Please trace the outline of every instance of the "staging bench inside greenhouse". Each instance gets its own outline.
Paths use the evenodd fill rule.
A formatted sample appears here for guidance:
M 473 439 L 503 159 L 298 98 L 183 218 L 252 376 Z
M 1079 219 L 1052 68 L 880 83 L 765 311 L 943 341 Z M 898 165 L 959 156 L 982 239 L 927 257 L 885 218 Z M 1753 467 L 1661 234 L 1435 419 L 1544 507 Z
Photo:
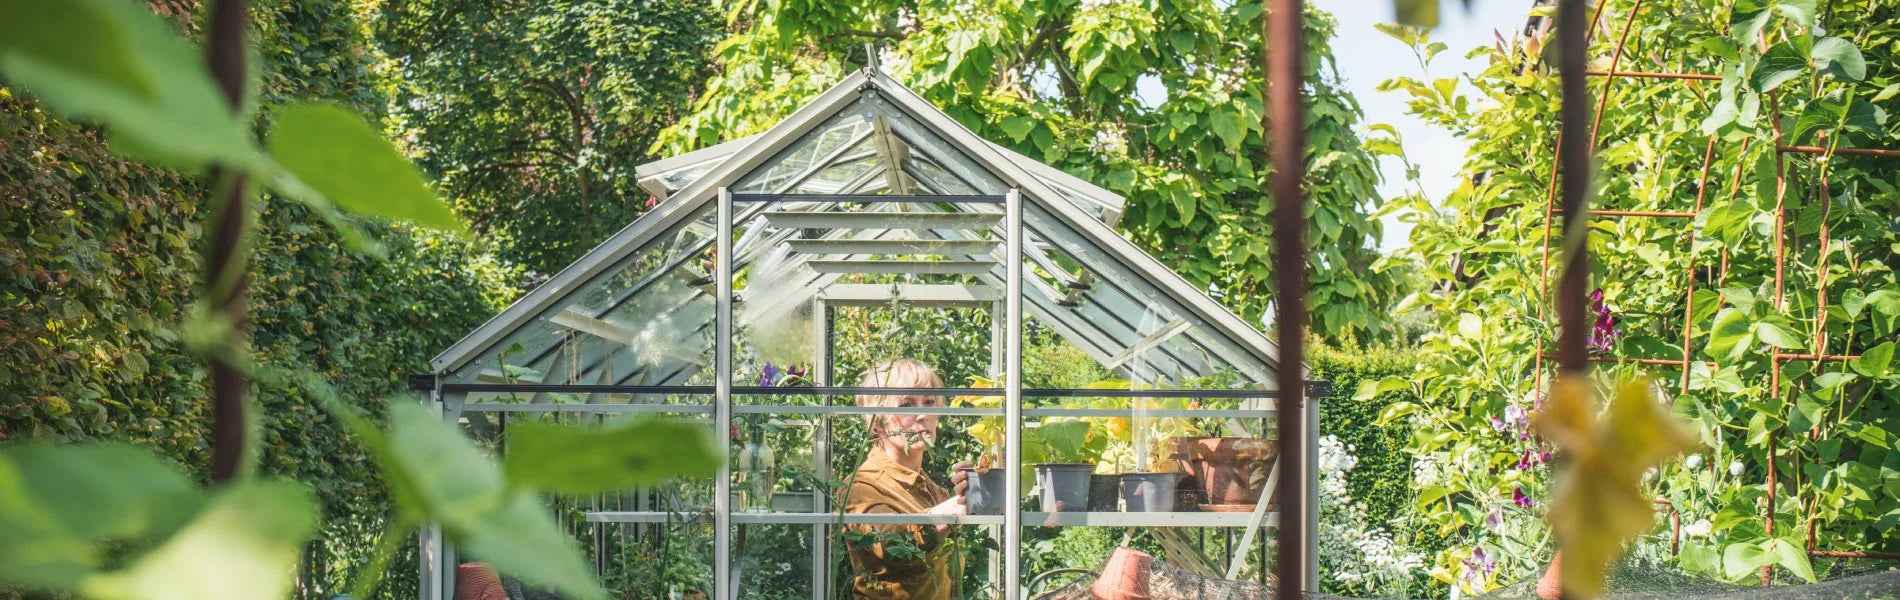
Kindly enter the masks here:
M 504 452 L 510 419 L 592 424 L 655 414 L 700 422 L 734 455 L 713 478 L 599 497 L 549 499 L 551 510 L 591 549 L 604 583 L 634 587 L 661 585 L 683 569 L 715 598 L 758 597 L 757 586 L 774 585 L 774 596 L 832 598 L 851 575 L 840 526 L 955 524 L 963 539 L 993 538 L 999 548 L 981 568 L 1005 598 L 1022 597 L 1025 535 L 1073 527 L 1116 528 L 1116 538 L 1139 528 L 1175 562 L 1191 558 L 1216 577 L 1260 579 L 1270 563 L 1265 541 L 1276 524 L 1273 479 L 1300 476 L 1312 515 L 1312 464 L 1282 470 L 1272 458 L 1277 351 L 1264 334 L 1114 231 L 1123 199 L 1106 190 L 984 139 L 875 68 L 855 72 L 767 131 L 641 166 L 638 184 L 658 199 L 652 209 L 433 359 L 433 373 L 416 381 L 449 419 L 496 452 Z M 1002 499 L 994 514 L 854 513 L 840 509 L 836 493 L 866 454 L 871 419 L 936 419 L 943 432 L 924 443 L 939 461 L 972 459 L 1020 476 L 969 477 Z M 945 377 L 937 389 L 850 386 L 908 328 L 927 327 L 923 335 L 953 349 L 928 357 Z M 423 533 L 423 598 L 454 598 L 456 551 L 434 532 Z M 1038 484 L 1040 463 L 1085 463 L 1085 487 Z M 942 397 L 940 405 L 888 406 L 858 398 Z M 950 488 L 947 468 L 923 474 Z M 1324 384 L 1309 384 L 1310 396 L 1326 396 Z M 797 552 L 809 558 L 762 563 Z M 1052 492 L 1075 501 L 1051 505 Z M 957 337 L 975 327 L 981 340 Z

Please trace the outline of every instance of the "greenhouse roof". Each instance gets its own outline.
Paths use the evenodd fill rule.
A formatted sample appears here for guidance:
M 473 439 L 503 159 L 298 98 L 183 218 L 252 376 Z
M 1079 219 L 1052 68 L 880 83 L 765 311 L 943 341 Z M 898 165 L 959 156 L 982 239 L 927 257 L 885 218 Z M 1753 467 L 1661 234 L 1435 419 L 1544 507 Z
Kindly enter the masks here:
M 1094 185 L 985 140 L 879 70 L 856 71 L 765 132 L 641 166 L 639 184 L 663 200 L 643 215 L 432 360 L 432 368 L 449 383 L 554 383 L 571 385 L 672 386 L 707 381 L 714 348 L 716 208 L 723 196 L 732 202 L 734 331 L 747 331 L 754 356 L 771 360 L 785 348 L 808 349 L 817 306 L 868 306 L 895 302 L 951 308 L 997 308 L 1004 297 L 1004 196 L 1020 193 L 1027 273 L 1023 287 L 1025 312 L 1107 366 L 1140 381 L 1178 384 L 1228 371 L 1263 389 L 1273 389 L 1277 350 L 1266 336 L 1113 230 L 1123 198 Z

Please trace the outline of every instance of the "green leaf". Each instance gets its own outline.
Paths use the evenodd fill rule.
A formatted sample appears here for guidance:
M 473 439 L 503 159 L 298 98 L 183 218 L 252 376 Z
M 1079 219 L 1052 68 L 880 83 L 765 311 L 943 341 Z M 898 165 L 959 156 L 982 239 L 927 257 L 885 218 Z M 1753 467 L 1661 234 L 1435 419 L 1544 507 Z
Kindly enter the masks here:
M 1705 321 L 1715 314 L 1721 307 L 1721 296 L 1718 292 L 1704 288 L 1699 288 L 1692 295 L 1694 313 L 1691 320 L 1697 324 Z
M 1881 289 L 1865 295 L 1865 305 L 1870 308 L 1875 316 L 1873 320 L 1875 327 L 1873 332 L 1877 335 L 1885 335 L 1894 330 L 1896 321 L 1900 319 L 1900 292 L 1890 289 Z
M 1478 315 L 1471 313 L 1464 313 L 1459 316 L 1459 320 L 1457 330 L 1460 336 L 1474 341 L 1482 338 L 1484 327 L 1483 319 Z
M 1723 551 L 1723 569 L 1728 579 L 1736 580 L 1757 572 L 1761 567 L 1776 562 L 1776 557 L 1769 555 L 1758 542 L 1738 542 L 1727 545 Z
M 1686 542 L 1681 547 L 1681 551 L 1678 557 L 1678 562 L 1683 569 L 1692 573 L 1708 574 L 1720 577 L 1725 577 L 1723 570 L 1722 557 L 1712 548 L 1700 543 L 1692 542 Z
M 84 594 L 97 600 L 247 600 L 255 598 L 283 598 L 289 596 L 305 541 L 315 529 L 318 520 L 315 501 L 303 485 L 288 482 L 248 481 L 235 483 L 217 493 L 196 518 L 160 546 L 142 556 L 126 570 L 87 578 L 82 587 Z
M 1864 292 L 1858 288 L 1850 288 L 1843 293 L 1841 306 L 1851 321 L 1857 320 L 1866 304 L 1866 296 Z
M 1806 552 L 1792 543 L 1784 539 L 1775 538 L 1766 540 L 1762 543 L 1764 553 L 1773 559 L 1774 564 L 1778 564 L 1809 583 L 1816 582 L 1816 577 Z
M 138 3 L 110 0 L 8 2 L 9 13 L 0 18 L 24 17 L 5 32 L 5 46 L 0 46 L 0 69 L 10 81 L 32 92 L 65 116 L 94 120 L 106 126 L 114 150 L 172 167 L 197 168 L 215 162 L 255 170 L 263 166 L 246 128 L 231 114 L 221 94 L 205 72 L 202 52 L 173 33 L 172 27 Z M 44 41 L 53 40 L 55 52 L 77 52 L 76 57 L 48 58 Z M 51 11 L 69 11 L 76 13 L 47 19 Z M 32 30 L 31 36 L 14 34 Z
M 1828 37 L 1817 40 L 1809 55 L 1818 71 L 1846 81 L 1860 81 L 1866 77 L 1866 63 L 1860 50 L 1850 41 L 1834 37 Z
M 1853 369 L 1868 377 L 1883 378 L 1888 375 L 1895 348 L 1894 342 L 1888 341 L 1862 353 L 1859 358 L 1852 360 L 1851 365 Z
M 1737 102 L 1737 95 L 1740 79 L 1736 74 L 1730 73 L 1724 77 L 1720 90 L 1719 100 L 1701 124 L 1702 131 L 1709 135 L 1714 135 L 1723 127 L 1736 121 L 1739 116 L 1739 108 Z
M 1837 389 L 1858 379 L 1853 373 L 1843 372 L 1828 372 L 1817 376 L 1814 380 L 1817 395 L 1823 398 L 1832 398 Z
M 1354 399 L 1360 401 L 1368 401 L 1386 393 L 1409 389 L 1409 382 L 1405 378 L 1397 376 L 1388 376 L 1382 378 L 1361 380 L 1357 387 Z
M 485 512 L 450 535 L 458 550 L 490 564 L 499 572 L 510 575 L 536 586 L 549 588 L 571 597 L 604 600 L 608 596 L 594 581 L 592 572 L 571 539 L 555 521 L 549 509 L 533 493 L 522 491 L 511 494 L 503 505 Z
M 1015 142 L 1021 142 L 1034 130 L 1038 123 L 1036 119 L 1026 116 L 1017 115 L 1004 118 L 999 125 Z
M 1773 90 L 1786 81 L 1802 74 L 1807 67 L 1807 59 L 1789 43 L 1784 41 L 1773 46 L 1760 59 L 1750 77 L 1750 85 L 1755 91 L 1765 93 Z
M 570 495 L 605 493 L 659 483 L 678 477 L 709 477 L 717 470 L 721 455 L 703 425 L 652 419 L 612 428 L 571 427 L 526 421 L 509 428 L 504 467 L 509 482 L 518 487 Z
M 1208 114 L 1210 125 L 1215 135 L 1221 139 L 1229 152 L 1238 151 L 1245 138 L 1245 129 L 1237 114 L 1231 111 L 1215 110 Z
M 1403 418 L 1419 411 L 1421 407 L 1415 403 L 1400 401 L 1387 406 L 1375 420 L 1375 425 L 1382 427 L 1388 426 Z
M 1747 313 L 1753 313 L 1757 304 L 1757 298 L 1753 291 L 1744 287 L 1727 287 L 1719 290 L 1723 298 L 1738 310 Z
M 1804 28 L 1813 27 L 1816 4 L 1815 0 L 1777 0 L 1773 9 L 1783 15 L 1794 24 Z
M 1751 348 L 1754 341 L 1754 329 L 1745 314 L 1734 308 L 1725 308 L 1717 314 L 1710 335 L 1710 339 L 1704 350 L 1711 356 L 1723 362 L 1741 359 Z
M 139 66 L 122 23 L 95 3 L 45 0 L 24 0 L 0 3 L 0 65 L 19 60 L 39 62 L 68 76 L 126 96 L 150 100 L 156 96 L 155 84 Z M 84 39 L 86 43 L 80 44 L 73 41 Z
M 421 174 L 386 138 L 349 110 L 329 103 L 302 102 L 279 109 L 269 145 L 278 162 L 294 179 L 279 176 L 278 187 L 295 197 L 306 198 L 305 186 L 330 202 L 353 213 L 383 217 L 443 230 L 462 231 L 464 226 L 449 207 L 440 201 Z
M 1073 420 L 1047 422 L 1025 432 L 1026 441 L 1042 446 L 1047 449 L 1046 460 L 1053 462 L 1075 463 L 1082 461 L 1080 454 L 1091 426 L 1088 421 Z
M 1807 104 L 1793 126 L 1788 132 L 1788 138 L 1796 144 L 1804 144 L 1809 142 L 1815 133 L 1833 128 L 1841 119 L 1842 109 L 1838 104 L 1822 99 L 1818 99 Z
M 1871 102 L 1854 102 L 1842 122 L 1842 129 L 1850 131 L 1855 131 L 1876 138 L 1884 138 L 1888 115 L 1884 108 Z
M 1795 412 L 1791 415 L 1790 428 L 1796 431 L 1807 431 L 1822 423 L 1828 405 L 1816 401 L 1815 397 L 1809 394 L 1799 394 L 1796 399 L 1795 406 Z
M 100 544 L 132 542 L 168 536 L 189 520 L 203 502 L 201 490 L 173 466 L 142 449 L 123 443 L 66 446 L 20 445 L 0 450 L 0 532 L 0 579 L 40 588 L 72 589 L 84 576 L 101 567 L 109 552 Z
M 504 478 L 501 468 L 481 454 L 457 429 L 443 422 L 440 416 L 418 404 L 396 403 L 390 407 L 390 430 L 386 433 L 376 428 L 352 408 L 335 401 L 326 401 L 323 407 L 340 420 L 373 451 L 398 502 L 399 520 L 411 522 L 431 521 L 439 525 L 446 536 L 469 555 L 491 564 L 497 571 L 577 598 L 604 599 L 606 595 L 596 586 L 583 558 L 530 491 L 513 489 Z
M 1409 46 L 1417 46 L 1421 40 L 1422 30 L 1415 27 L 1410 27 L 1397 23 L 1380 22 L 1374 24 L 1374 29 Z
M 1804 346 L 1798 333 L 1782 323 L 1775 321 L 1762 321 L 1754 324 L 1755 337 L 1771 345 L 1781 349 L 1798 349 Z
M 1739 0 L 1733 4 L 1729 25 L 1730 36 L 1739 45 L 1745 47 L 1753 47 L 1772 14 L 1770 6 L 1762 0 Z

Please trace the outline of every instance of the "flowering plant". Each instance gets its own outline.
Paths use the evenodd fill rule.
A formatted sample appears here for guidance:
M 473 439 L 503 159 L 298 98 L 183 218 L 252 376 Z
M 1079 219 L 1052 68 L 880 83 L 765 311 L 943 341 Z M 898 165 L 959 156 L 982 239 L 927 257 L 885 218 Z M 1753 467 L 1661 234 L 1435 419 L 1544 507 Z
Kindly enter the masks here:
M 1383 527 L 1370 526 L 1363 506 L 1353 501 L 1348 492 L 1347 475 L 1359 464 L 1352 445 L 1343 443 L 1334 436 L 1329 435 L 1319 440 L 1318 460 L 1320 471 L 1319 567 L 1323 581 L 1330 583 L 1329 591 L 1357 595 L 1386 596 L 1406 596 L 1415 572 L 1423 568 L 1425 559 Z

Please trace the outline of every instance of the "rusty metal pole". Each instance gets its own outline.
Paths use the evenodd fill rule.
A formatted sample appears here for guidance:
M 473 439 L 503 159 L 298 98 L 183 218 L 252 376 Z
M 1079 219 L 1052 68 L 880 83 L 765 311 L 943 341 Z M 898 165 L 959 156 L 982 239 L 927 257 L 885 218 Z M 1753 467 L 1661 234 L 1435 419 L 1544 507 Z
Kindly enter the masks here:
M 1277 408 L 1279 459 L 1283 468 L 1274 493 L 1280 515 L 1277 564 L 1278 598 L 1292 600 L 1318 589 L 1307 567 L 1316 557 L 1308 555 L 1313 487 L 1307 483 L 1315 474 L 1308 466 L 1312 425 L 1306 417 L 1303 342 L 1307 314 L 1305 300 L 1307 286 L 1303 181 L 1304 170 L 1303 41 L 1301 0 L 1272 0 L 1266 24 L 1268 118 L 1273 126 L 1267 130 L 1272 164 L 1271 188 L 1274 204 L 1275 276 L 1278 290 L 1275 327 L 1279 347 Z
M 246 325 L 245 294 L 248 283 L 248 252 L 245 241 L 251 223 L 247 175 L 240 171 L 226 171 L 226 167 L 216 167 L 211 174 L 215 195 L 210 227 L 212 238 L 206 254 L 206 301 L 231 327 L 223 341 L 230 353 L 248 352 L 244 331 Z M 226 481 L 237 477 L 245 463 L 247 435 L 246 399 L 248 383 L 244 374 L 225 356 L 215 353 L 208 356 L 212 388 L 211 435 L 211 481 Z M 219 0 L 210 7 L 210 26 L 207 59 L 209 70 L 218 84 L 231 113 L 242 112 L 246 68 L 245 27 L 246 12 L 244 0 Z
M 1564 266 L 1559 284 L 1557 303 L 1560 332 L 1558 343 L 1558 359 L 1561 376 L 1582 376 L 1588 371 L 1586 309 L 1588 262 L 1586 237 L 1588 214 L 1584 199 L 1591 180 L 1591 137 L 1585 128 L 1591 120 L 1586 77 L 1585 4 L 1583 0 L 1559 0 L 1557 22 L 1559 49 L 1559 72 L 1562 97 L 1560 145 L 1562 236 Z
M 1561 96 L 1558 168 L 1561 172 L 1561 209 L 1563 216 L 1563 267 L 1557 295 L 1559 380 L 1587 378 L 1590 365 L 1587 352 L 1587 339 L 1590 329 L 1585 317 L 1588 289 L 1587 220 L 1586 193 L 1591 181 L 1592 133 L 1586 128 L 1591 121 L 1586 70 L 1586 8 L 1584 0 L 1558 0 L 1556 25 L 1559 55 L 1558 66 Z M 1569 586 L 1559 577 L 1560 590 Z

